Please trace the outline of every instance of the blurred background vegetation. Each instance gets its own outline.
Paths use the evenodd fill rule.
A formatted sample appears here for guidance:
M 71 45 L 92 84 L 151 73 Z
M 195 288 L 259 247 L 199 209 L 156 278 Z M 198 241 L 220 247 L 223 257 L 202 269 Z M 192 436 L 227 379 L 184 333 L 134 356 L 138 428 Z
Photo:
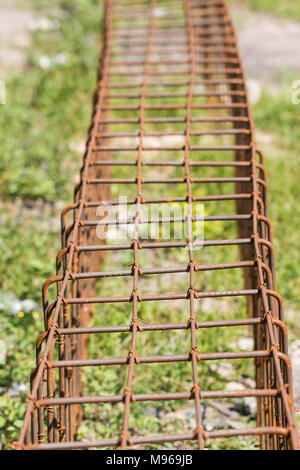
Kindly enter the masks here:
M 0 23 L 15 13 L 19 19 L 10 29 L 18 28 L 17 34 L 6 35 L 1 27 L 0 79 L 6 80 L 6 105 L 0 105 L 1 150 L 0 167 L 0 338 L 6 345 L 6 358 L 0 366 L 0 441 L 3 448 L 17 437 L 25 408 L 29 374 L 34 364 L 35 339 L 43 327 L 40 289 L 45 279 L 55 273 L 55 256 L 60 247 L 59 216 L 61 208 L 72 201 L 74 184 L 77 180 L 91 113 L 92 94 L 95 84 L 101 25 L 101 0 L 19 0 L 9 1 L 1 0 L 0 5 Z M 250 76 L 256 92 L 254 108 L 258 145 L 265 153 L 270 191 L 270 215 L 273 222 L 277 257 L 278 289 L 286 301 L 288 322 L 290 327 L 290 341 L 294 342 L 299 332 L 300 286 L 300 245 L 298 231 L 300 225 L 299 186 L 300 174 L 299 155 L 300 145 L 299 132 L 300 118 L 299 107 L 291 103 L 291 83 L 300 77 L 300 71 L 287 67 L 283 58 L 280 72 L 272 70 L 263 77 L 252 68 Z M 242 3 L 230 0 L 238 31 L 247 27 L 247 16 L 260 15 L 267 21 L 285 21 L 300 28 L 300 7 L 289 0 L 246 0 Z M 93 377 L 92 389 L 97 387 L 97 377 Z M 115 378 L 107 375 L 107 384 Z

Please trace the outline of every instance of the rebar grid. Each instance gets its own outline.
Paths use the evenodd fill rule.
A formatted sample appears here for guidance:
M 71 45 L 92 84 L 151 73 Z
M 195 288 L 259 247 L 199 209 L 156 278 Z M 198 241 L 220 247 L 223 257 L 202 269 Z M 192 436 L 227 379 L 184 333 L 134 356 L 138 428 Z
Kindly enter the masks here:
M 37 340 L 37 365 L 31 376 L 31 391 L 19 441 L 12 445 L 17 449 L 68 449 L 101 448 L 162 444 L 168 442 L 193 441 L 203 450 L 207 439 L 257 435 L 262 449 L 297 449 L 298 440 L 292 393 L 291 365 L 287 355 L 287 331 L 284 321 L 283 302 L 276 290 L 275 263 L 271 224 L 268 218 L 266 179 L 262 153 L 256 148 L 253 124 L 247 98 L 244 76 L 238 53 L 235 34 L 225 3 L 221 0 L 117 0 L 105 0 L 103 47 L 99 69 L 99 80 L 94 102 L 94 112 L 79 182 L 75 189 L 75 202 L 62 212 L 62 248 L 57 257 L 57 275 L 47 281 L 43 288 L 45 331 Z M 129 424 L 131 406 L 135 402 L 193 400 L 195 408 L 195 429 L 188 433 L 169 435 L 141 435 L 141 430 L 132 435 Z M 205 430 L 202 421 L 202 401 L 209 398 L 224 399 L 249 396 L 257 398 L 257 426 L 240 429 Z M 256 374 L 256 388 L 241 391 L 205 390 L 198 374 L 199 361 L 229 360 L 254 359 Z M 124 407 L 122 428 L 116 437 L 91 441 L 76 441 L 76 432 L 82 420 L 82 406 L 86 404 L 123 403 Z M 191 363 L 191 382 L 181 384 L 184 391 L 135 393 L 132 377 L 143 374 L 143 363 Z M 165 241 L 161 239 L 146 241 L 140 237 L 139 228 L 144 222 L 140 211 L 149 204 L 188 203 L 187 217 L 153 217 L 146 221 L 151 224 L 187 223 L 187 239 Z M 120 204 L 111 194 L 128 195 L 127 206 L 134 207 L 134 216 L 117 223 L 133 226 L 133 238 L 126 243 L 109 243 L 96 237 L 96 227 L 109 225 L 114 222 L 95 219 L 95 208 Z M 128 367 L 124 393 L 108 396 L 84 396 L 81 368 L 114 365 Z M 201 352 L 201 332 L 209 328 L 238 327 L 252 328 L 255 344 L 254 351 Z M 190 344 L 182 344 L 182 354 L 137 356 L 137 339 L 140 333 L 189 330 Z M 196 305 L 200 299 L 236 297 L 247 299 L 248 318 L 202 320 L 196 317 Z M 121 333 L 132 335 L 128 357 L 88 358 L 88 339 L 93 335 Z M 164 310 L 164 301 L 177 301 L 182 299 L 189 303 L 188 311 L 182 311 L 182 322 L 144 323 L 139 317 L 139 305 L 154 301 Z M 238 269 L 244 274 L 245 286 L 241 289 L 205 291 L 195 285 L 206 273 Z M 93 305 L 127 303 L 131 305 L 130 324 L 90 326 Z M 148 276 L 187 273 L 188 279 L 185 291 L 144 294 L 140 281 Z M 194 240 L 192 226 L 197 221 L 238 224 L 239 238 Z M 142 252 L 172 249 L 175 253 L 182 248 L 186 249 L 187 262 L 183 265 L 145 268 L 140 265 Z M 201 264 L 201 253 L 208 247 L 231 247 L 239 249 L 239 261 Z M 96 296 L 105 278 L 132 278 L 132 285 L 126 296 L 116 296 L 113 288 L 110 297 Z M 104 253 L 132 252 L 132 264 L 129 269 L 100 271 Z M 215 203 L 216 210 L 203 217 L 194 217 L 193 208 L 198 204 Z M 236 213 L 217 213 L 224 203 L 235 204 Z M 52 302 L 47 298 L 50 285 L 57 285 L 57 296 Z M 162 193 L 173 190 L 175 194 L 164 197 Z M 175 160 L 168 160 L 169 151 Z

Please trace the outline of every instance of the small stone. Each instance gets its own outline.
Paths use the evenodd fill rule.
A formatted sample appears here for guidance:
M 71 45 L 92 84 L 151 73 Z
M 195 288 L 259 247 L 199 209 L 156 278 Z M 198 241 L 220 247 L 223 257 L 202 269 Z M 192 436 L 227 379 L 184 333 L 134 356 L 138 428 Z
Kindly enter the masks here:
M 238 342 L 238 345 L 241 351 L 252 351 L 254 347 L 254 342 L 253 338 L 247 337 L 243 338 L 240 338 Z

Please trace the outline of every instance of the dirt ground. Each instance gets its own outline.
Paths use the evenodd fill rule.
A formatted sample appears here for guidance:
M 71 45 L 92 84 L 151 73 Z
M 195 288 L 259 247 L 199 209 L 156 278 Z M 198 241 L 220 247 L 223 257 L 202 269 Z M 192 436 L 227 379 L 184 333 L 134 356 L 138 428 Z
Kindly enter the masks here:
M 288 20 L 279 19 L 274 16 L 255 12 L 251 12 L 246 8 L 242 6 L 232 6 L 231 11 L 238 36 L 240 51 L 243 62 L 247 75 L 264 83 L 277 82 L 280 78 L 282 73 L 299 71 L 300 78 L 300 49 L 299 45 L 300 31 L 300 23 Z

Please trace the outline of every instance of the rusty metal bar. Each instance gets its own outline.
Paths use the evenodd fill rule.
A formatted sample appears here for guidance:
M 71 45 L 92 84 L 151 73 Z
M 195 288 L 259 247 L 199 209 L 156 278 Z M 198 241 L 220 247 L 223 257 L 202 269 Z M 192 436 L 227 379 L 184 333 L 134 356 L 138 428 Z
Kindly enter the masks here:
M 104 0 L 103 44 L 93 115 L 79 181 L 75 188 L 73 204 L 62 212 L 62 248 L 57 257 L 57 273 L 43 285 L 43 297 L 45 331 L 37 338 L 37 363 L 31 377 L 31 390 L 19 440 L 11 446 L 16 449 L 76 449 L 121 447 L 186 442 L 203 450 L 208 439 L 256 436 L 262 449 L 298 449 L 298 439 L 293 401 L 291 368 L 287 353 L 287 336 L 282 299 L 276 290 L 275 263 L 271 223 L 268 217 L 267 188 L 263 157 L 256 145 L 243 70 L 238 53 L 235 34 L 225 2 L 221 0 L 126 0 Z M 195 426 L 193 432 L 152 435 L 145 429 L 130 429 L 130 419 L 134 402 L 172 402 L 192 401 L 195 409 Z M 256 427 L 206 431 L 202 418 L 202 405 L 205 399 L 227 400 L 236 397 L 256 397 L 258 406 Z M 230 361 L 247 358 L 255 364 L 256 388 L 249 390 L 205 390 L 199 367 L 207 361 Z M 84 404 L 124 404 L 122 423 L 117 434 L 109 438 L 98 436 L 96 440 L 78 440 L 77 431 L 84 417 Z M 134 377 L 143 377 L 143 364 L 191 364 L 190 383 L 183 382 L 181 390 L 135 393 Z M 253 333 L 255 348 L 251 351 L 219 351 L 201 352 L 201 335 L 214 328 L 227 328 L 244 327 Z M 119 366 L 126 370 L 123 394 L 87 395 L 82 380 L 85 368 Z M 187 332 L 180 354 L 138 354 L 137 343 L 140 335 L 156 334 L 176 331 Z M 247 304 L 248 316 L 241 309 L 237 318 L 197 318 L 200 299 L 241 299 Z M 95 359 L 89 356 L 89 340 L 92 335 L 130 334 L 129 351 L 108 356 L 103 350 Z M 167 320 L 146 322 L 140 318 L 140 307 L 146 308 L 153 301 L 163 313 L 167 302 L 179 301 L 186 301 L 181 321 Z M 127 304 L 131 311 L 129 323 L 113 325 L 109 315 L 101 326 L 93 325 L 97 305 L 114 305 Z M 164 239 L 159 232 L 149 241 L 141 236 L 141 227 L 147 225 L 156 226 L 182 224 L 187 234 L 179 239 Z M 213 272 L 215 277 L 222 270 L 240 273 L 244 280 L 244 288 L 240 288 L 233 282 L 230 288 L 220 286 L 217 281 L 214 290 L 205 284 L 207 274 Z M 172 284 L 173 290 L 145 291 L 149 278 L 186 274 L 184 288 L 181 280 Z M 193 226 L 200 221 L 209 227 L 216 222 L 222 225 L 222 238 L 196 239 Z M 143 209 L 160 204 L 169 209 L 175 204 L 187 205 L 187 213 L 143 217 Z M 111 227 L 133 229 L 129 239 L 114 243 L 96 231 L 100 228 L 107 230 Z M 174 262 L 167 257 L 163 265 L 142 266 L 144 253 L 156 254 L 157 250 L 171 250 Z M 107 209 L 113 207 L 132 209 L 131 215 L 117 220 L 97 214 L 98 208 Z M 115 254 L 131 253 L 131 266 L 104 269 Z M 239 258 L 212 256 L 225 247 L 237 250 Z M 119 291 L 118 279 L 131 282 L 122 296 Z M 115 287 L 103 293 L 105 279 L 114 279 Z M 209 214 L 195 215 L 194 210 L 200 202 Z M 236 237 L 227 237 L 227 230 L 234 225 L 239 230 Z M 211 248 L 211 262 L 198 254 Z M 179 262 L 175 255 L 185 249 L 185 262 Z M 117 196 L 128 196 L 121 201 Z

